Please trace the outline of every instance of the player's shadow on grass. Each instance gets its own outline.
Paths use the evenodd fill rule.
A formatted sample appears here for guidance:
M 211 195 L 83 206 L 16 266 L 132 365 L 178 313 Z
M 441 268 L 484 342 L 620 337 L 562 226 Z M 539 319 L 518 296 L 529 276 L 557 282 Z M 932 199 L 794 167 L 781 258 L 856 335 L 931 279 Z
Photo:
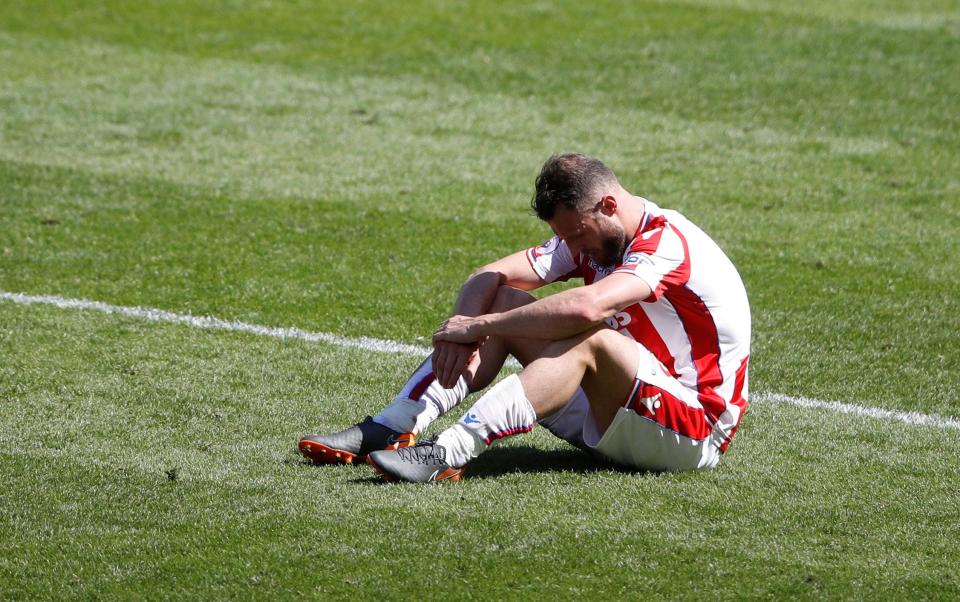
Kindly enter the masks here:
M 471 462 L 468 466 L 465 478 L 470 479 L 494 478 L 510 474 L 520 474 L 566 472 L 585 473 L 612 471 L 639 474 L 656 474 L 645 471 L 632 470 L 574 448 L 548 450 L 527 446 L 510 446 L 490 449 Z M 352 479 L 357 483 L 366 483 L 385 484 L 381 478 L 374 476 Z
M 635 472 L 575 448 L 546 450 L 529 446 L 510 446 L 490 449 L 471 462 L 467 468 L 466 478 L 492 478 L 510 474 L 568 472 L 588 473 L 603 471 Z

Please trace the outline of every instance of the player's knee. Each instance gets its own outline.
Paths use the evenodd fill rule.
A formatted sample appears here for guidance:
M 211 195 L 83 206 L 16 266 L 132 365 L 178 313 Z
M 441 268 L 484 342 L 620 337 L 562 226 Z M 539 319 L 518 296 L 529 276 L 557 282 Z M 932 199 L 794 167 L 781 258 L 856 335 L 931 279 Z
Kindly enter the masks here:
M 526 292 L 510 286 L 503 285 L 498 288 L 496 296 L 490 308 L 490 312 L 502 312 L 529 304 L 535 300 L 533 296 Z
M 589 369 L 596 364 L 596 359 L 599 354 L 606 353 L 605 349 L 613 344 L 609 337 L 610 333 L 617 337 L 625 338 L 615 332 L 601 326 L 592 329 L 565 339 L 550 342 L 545 347 L 542 355 L 549 357 L 565 356 L 578 358 L 581 363 Z
M 591 355 L 596 356 L 603 354 L 606 355 L 614 355 L 624 346 L 633 344 L 632 340 L 622 335 L 616 331 L 605 327 L 598 327 L 588 333 L 582 344 L 589 349 Z

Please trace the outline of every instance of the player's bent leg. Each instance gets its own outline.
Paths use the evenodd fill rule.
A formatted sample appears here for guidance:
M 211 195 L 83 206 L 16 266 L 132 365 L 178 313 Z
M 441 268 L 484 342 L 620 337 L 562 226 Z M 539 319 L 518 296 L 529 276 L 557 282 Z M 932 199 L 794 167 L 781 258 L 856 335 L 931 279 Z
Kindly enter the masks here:
M 710 468 L 718 464 L 721 448 L 696 394 L 670 375 L 652 353 L 634 341 L 611 331 L 598 331 L 549 345 L 546 354 L 529 365 L 521 374 L 504 380 L 478 401 L 457 424 L 443 432 L 436 442 L 425 441 L 416 452 L 409 450 L 394 452 L 374 452 L 368 459 L 387 480 L 421 481 L 456 480 L 462 477 L 462 466 L 499 438 L 531 430 L 538 420 L 559 436 L 584 449 L 633 469 L 677 471 Z M 578 373 L 583 388 L 575 387 Z
M 470 392 L 466 381 L 462 376 L 453 387 L 446 389 L 438 382 L 434 373 L 431 358 L 426 357 L 408 379 L 392 402 L 372 418 L 374 421 L 396 431 L 412 433 L 417 436 L 427 429 L 431 423 L 464 400 Z
M 536 425 L 537 416 L 525 395 L 517 375 L 511 375 L 496 385 L 475 403 L 456 425 L 446 430 L 434 441 L 423 441 L 413 447 L 396 451 L 375 452 L 370 454 L 367 461 L 388 481 L 431 482 L 443 480 L 458 480 L 462 474 L 462 467 L 485 448 L 498 439 L 530 430 Z
M 436 379 L 430 357 L 426 358 L 411 375 L 392 402 L 376 415 L 343 431 L 329 435 L 306 435 L 298 444 L 301 453 L 316 463 L 352 463 L 357 459 L 362 461 L 369 451 L 397 448 L 389 441 L 390 437 L 399 437 L 407 446 L 435 420 L 460 403 L 473 391 L 483 389 L 492 382 L 501 369 L 507 356 L 511 354 L 524 364 L 529 363 L 545 345 L 543 340 L 490 338 L 486 341 L 465 375 L 450 389 L 443 388 Z M 535 299 L 525 291 L 501 285 L 488 311 L 501 312 L 530 303 Z
M 596 370 L 585 370 L 583 387 L 559 410 L 539 421 L 554 434 L 581 448 L 628 467 L 645 470 L 677 471 L 713 468 L 719 461 L 724 437 L 719 436 L 698 399 L 697 392 L 686 387 L 670 374 L 651 352 L 635 341 L 617 335 L 609 342 L 594 336 L 587 342 L 595 344 L 592 352 L 597 361 Z M 635 360 L 634 374 L 628 394 L 622 394 L 625 374 Z M 634 347 L 637 353 L 625 353 L 621 340 Z M 606 375 L 617 374 L 615 386 L 610 387 Z M 614 357 L 606 357 L 612 349 Z
M 430 357 L 426 358 L 414 372 L 391 403 L 372 419 L 376 422 L 400 432 L 410 432 L 417 436 L 425 431 L 430 424 L 463 401 L 471 392 L 481 390 L 490 384 L 500 371 L 508 354 L 513 354 L 522 361 L 534 356 L 538 347 L 543 347 L 543 341 L 525 340 L 508 340 L 491 338 L 484 343 L 465 373 L 452 388 L 446 389 L 436 379 Z M 530 303 L 535 299 L 527 293 L 509 286 L 501 286 L 487 312 L 501 312 Z
M 572 338 L 553 342 L 544 350 L 544 355 L 536 360 L 520 374 L 522 385 L 539 417 L 544 418 L 565 407 L 581 387 L 589 401 L 592 417 L 601 431 L 606 429 L 630 392 L 635 378 L 639 352 L 635 341 L 606 328 L 598 328 Z
M 697 392 L 686 387 L 670 374 L 652 353 L 638 344 L 639 360 L 633 389 L 607 428 L 600 432 L 588 419 L 584 424 L 583 439 L 588 448 L 620 464 L 637 469 L 660 471 L 680 471 L 713 468 L 719 461 L 724 437 L 719 437 L 698 398 Z
M 514 357 L 521 365 L 525 366 L 541 355 L 549 342 L 542 339 L 533 339 L 517 337 L 490 337 L 481 346 L 473 364 L 468 368 L 467 381 L 471 392 L 479 391 L 490 385 L 499 374 L 508 356 Z M 501 313 L 534 302 L 535 298 L 527 292 L 508 286 L 501 286 L 488 312 Z
M 629 393 L 636 370 L 637 351 L 635 343 L 611 331 L 595 330 L 564 341 L 551 342 L 544 349 L 544 355 L 531 362 L 519 376 L 513 375 L 500 382 L 475 403 L 457 424 L 443 432 L 436 441 L 424 442 L 415 448 L 394 452 L 376 452 L 369 455 L 368 462 L 388 480 L 423 482 L 460 478 L 459 470 L 496 440 L 532 430 L 538 419 L 561 409 L 582 383 L 589 383 L 598 401 L 595 405 L 604 410 L 605 421 L 610 422 L 619 404 Z M 610 386 L 600 387 L 594 382 L 599 372 L 610 380 Z

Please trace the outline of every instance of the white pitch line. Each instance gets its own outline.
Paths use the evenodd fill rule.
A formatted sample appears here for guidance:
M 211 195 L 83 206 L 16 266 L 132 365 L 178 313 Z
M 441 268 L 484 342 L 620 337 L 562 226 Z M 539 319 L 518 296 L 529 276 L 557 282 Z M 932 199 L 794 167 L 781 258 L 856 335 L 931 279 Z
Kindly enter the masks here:
M 66 298 L 54 295 L 33 295 L 0 291 L 0 299 L 22 305 L 43 304 L 65 309 L 79 309 L 96 311 L 107 314 L 115 314 L 152 321 L 187 325 L 195 328 L 249 333 L 260 336 L 325 343 L 337 346 L 381 353 L 392 353 L 423 357 L 432 351 L 429 347 L 406 344 L 393 341 L 364 337 L 351 338 L 328 333 L 307 331 L 302 329 L 270 327 L 238 321 L 229 321 L 211 317 L 203 317 L 171 312 L 154 308 L 118 306 L 96 301 Z M 784 403 L 804 408 L 813 408 L 879 419 L 895 420 L 908 424 L 929 427 L 960 430 L 960 420 L 934 415 L 890 410 L 857 404 L 822 400 L 765 392 L 755 392 L 752 399 L 775 403 Z
M 869 417 L 879 419 L 891 419 L 914 425 L 960 430 L 960 420 L 934 415 L 923 414 L 918 412 L 911 412 L 897 411 L 874 407 L 834 401 L 826 401 L 804 397 L 795 397 L 777 393 L 762 392 L 753 394 L 753 398 L 776 403 L 785 403 L 804 408 L 826 409 L 835 412 Z
M 430 348 L 365 337 L 349 338 L 327 333 L 306 331 L 298 328 L 286 328 L 270 327 L 238 321 L 229 321 L 211 317 L 203 317 L 176 313 L 153 308 L 118 306 L 82 299 L 73 299 L 52 295 L 32 295 L 0 291 L 0 299 L 23 305 L 38 304 L 50 305 L 65 309 L 91 310 L 109 314 L 115 314 L 152 321 L 187 325 L 195 328 L 241 332 L 282 339 L 297 339 L 309 342 L 320 342 L 342 347 L 385 353 L 396 353 L 423 357 L 431 352 Z

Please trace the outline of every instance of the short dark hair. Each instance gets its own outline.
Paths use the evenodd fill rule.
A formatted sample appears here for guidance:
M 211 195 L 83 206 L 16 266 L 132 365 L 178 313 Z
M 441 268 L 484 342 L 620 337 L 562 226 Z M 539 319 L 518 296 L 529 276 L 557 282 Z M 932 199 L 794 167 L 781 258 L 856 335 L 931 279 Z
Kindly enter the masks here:
M 586 155 L 575 153 L 567 153 L 550 157 L 544 164 L 535 182 L 535 193 L 530 205 L 540 219 L 546 221 L 552 219 L 558 207 L 564 207 L 571 210 L 583 210 L 592 201 L 599 200 L 594 198 L 598 191 L 617 184 L 617 179 L 613 172 L 600 160 Z

